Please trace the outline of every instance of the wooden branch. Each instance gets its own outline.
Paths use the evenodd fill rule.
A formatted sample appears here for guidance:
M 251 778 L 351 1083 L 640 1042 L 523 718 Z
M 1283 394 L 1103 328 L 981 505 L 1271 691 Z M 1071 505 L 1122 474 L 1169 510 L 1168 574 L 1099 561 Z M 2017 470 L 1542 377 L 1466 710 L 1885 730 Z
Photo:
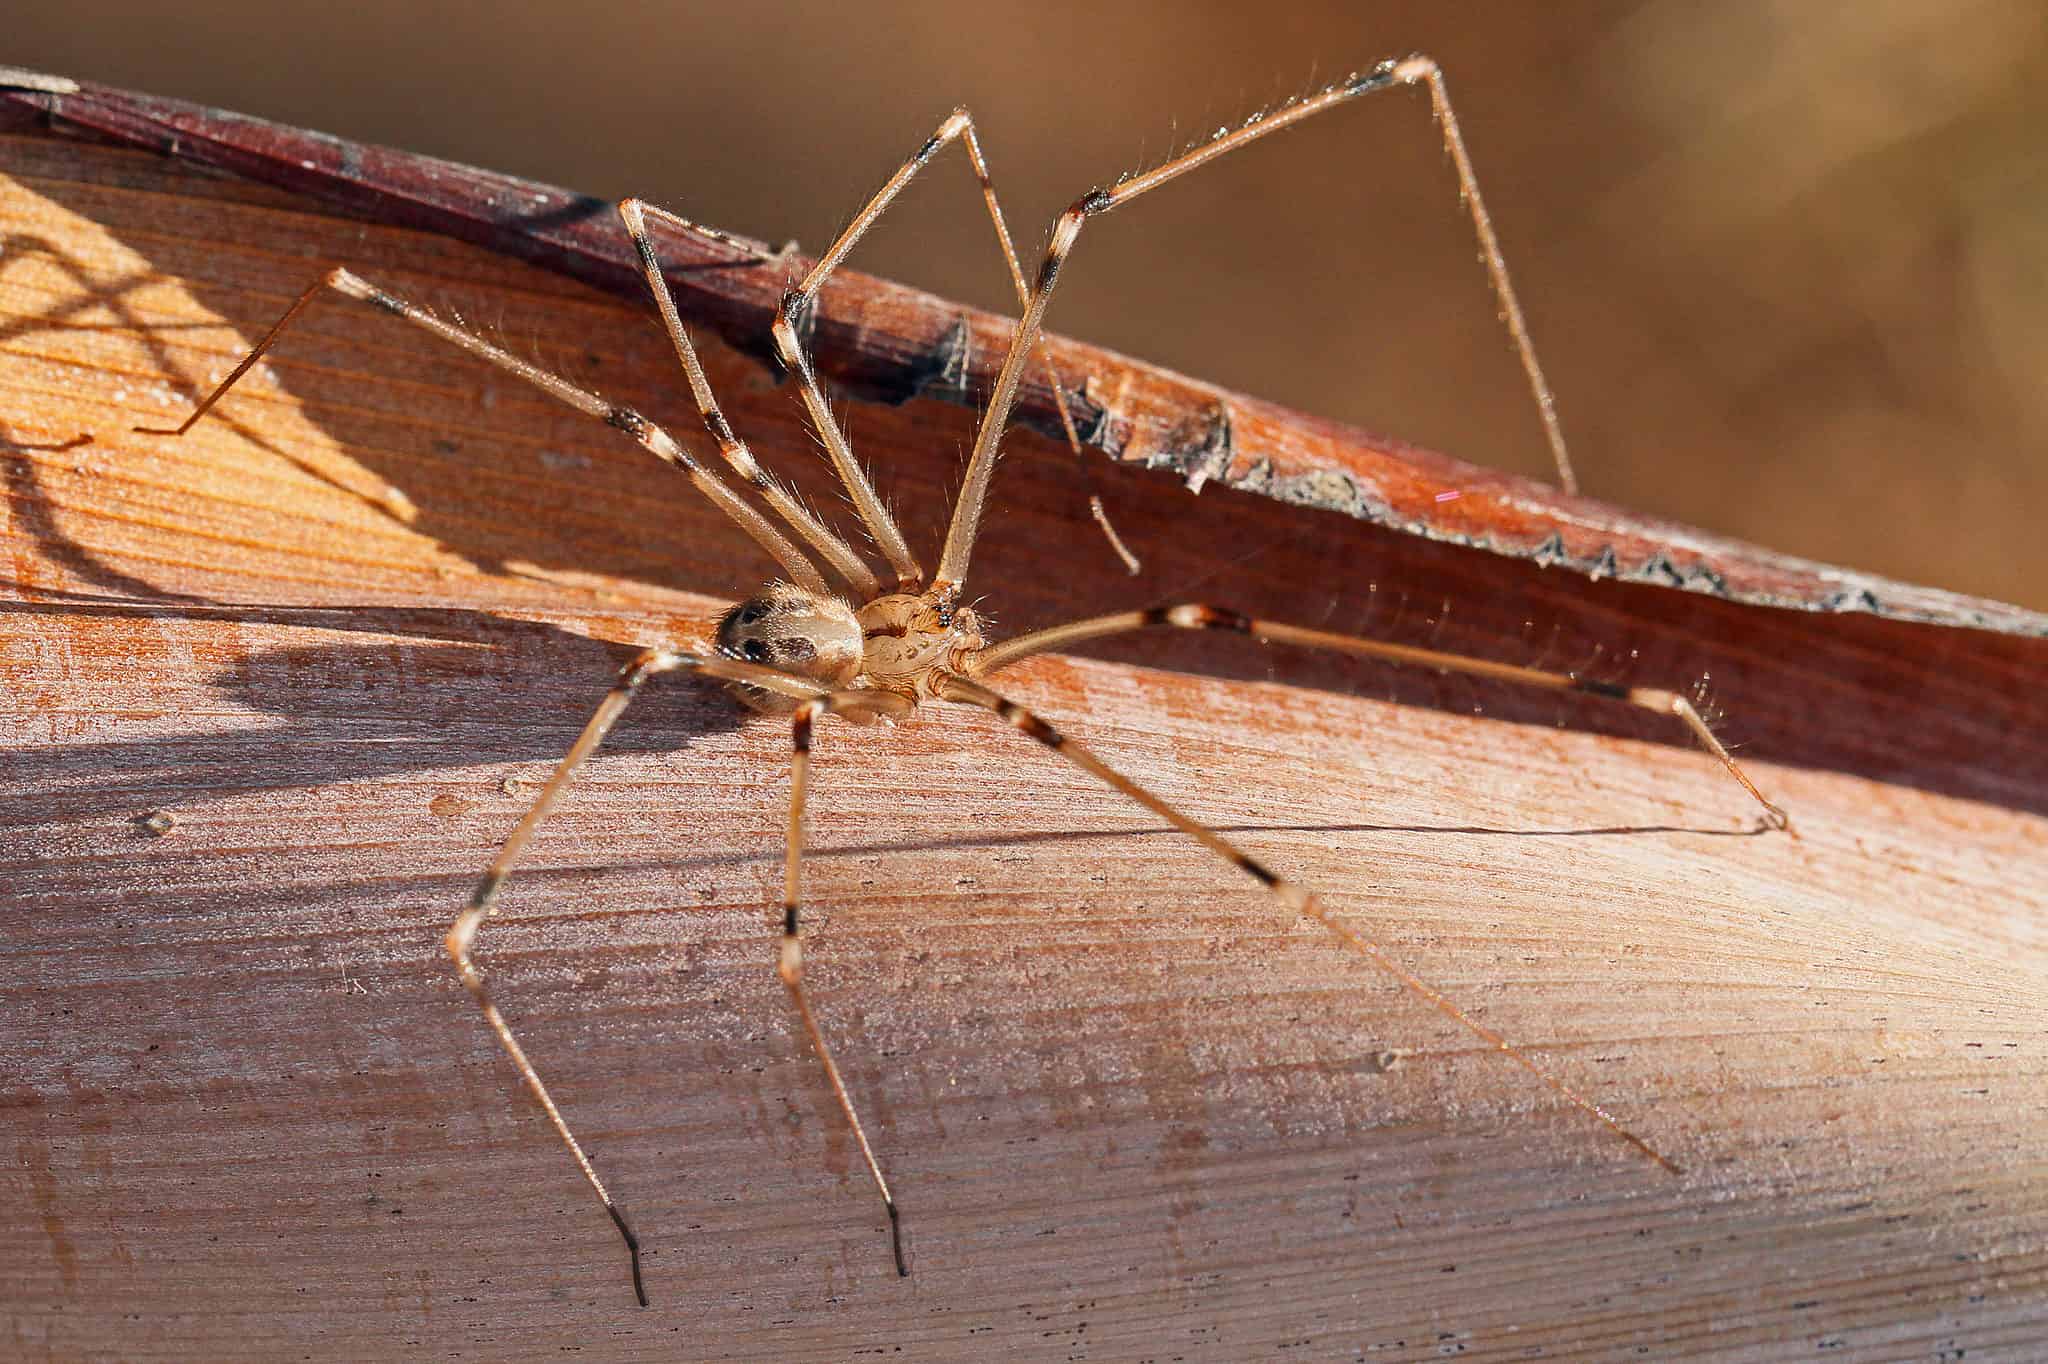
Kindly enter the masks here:
M 2037 617 L 1964 603 L 2005 633 L 1742 605 L 1731 597 L 1572 574 L 1307 508 L 1012 439 L 977 583 L 1007 634 L 1079 613 L 1184 597 L 1636 683 L 1684 686 L 1703 673 L 1802 836 L 1757 835 L 1746 798 L 1684 740 L 1607 706 L 1191 638 L 1020 666 L 1009 688 L 1125 770 L 1325 893 L 1349 922 L 1677 1159 L 1668 1176 L 1402 989 L 1114 796 L 978 715 L 930 712 L 891 732 L 821 729 L 811 959 L 824 1015 L 903 1202 L 914 1276 L 897 1280 L 867 1178 L 771 971 L 788 734 L 687 683 L 652 689 L 537 843 L 480 949 L 501 998 L 647 1243 L 651 1310 L 633 1308 L 618 1242 L 446 967 L 439 934 L 632 642 L 685 638 L 767 570 L 744 539 L 633 445 L 367 310 L 322 303 L 248 386 L 181 442 L 130 433 L 178 414 L 330 263 L 432 302 L 688 432 L 665 341 L 644 310 L 444 237 L 352 219 L 166 159 L 18 130 L 0 140 L 0 429 L 7 474 L 5 950 L 8 1338 L 24 1357 L 533 1356 L 558 1352 L 837 1359 L 866 1348 L 937 1357 L 1565 1356 L 1692 1352 L 2023 1355 L 2048 1322 L 2042 1014 L 2048 757 Z M 923 545 L 934 544 L 972 410 L 923 399 L 848 410 L 853 436 Z M 716 345 L 708 358 L 728 415 L 761 455 L 835 508 L 793 401 L 754 360 Z M 1147 570 L 1130 581 L 1086 519 L 1100 494 Z M 845 322 L 829 297 L 817 330 L 846 374 Z M 1323 429 L 1269 409 L 1304 449 Z
M 1053 336 L 1050 350 L 1059 373 L 1086 377 L 1066 400 L 1090 447 L 1122 463 L 1173 470 L 1196 492 L 1210 482 L 1561 570 L 1684 589 L 1732 601 L 1830 613 L 1847 612 L 2038 635 L 2048 628 L 2036 614 L 1787 556 L 1610 506 L 1222 389 L 1103 349 Z M 176 100 L 56 77 L 0 70 L 0 124 L 65 130 L 232 172 L 389 224 L 425 228 L 534 263 L 642 305 L 646 283 L 611 204 L 558 187 Z M 1011 322 L 855 271 L 839 271 L 812 326 L 819 367 L 842 390 L 892 404 L 927 395 L 978 408 L 1006 348 Z M 742 268 L 755 260 L 724 239 L 681 233 L 663 239 L 669 279 L 692 323 L 765 362 L 774 354 L 766 338 L 783 290 L 808 262 L 800 256 L 773 270 Z M 1034 369 L 1027 377 L 1013 420 L 1058 437 L 1066 431 L 1044 373 Z

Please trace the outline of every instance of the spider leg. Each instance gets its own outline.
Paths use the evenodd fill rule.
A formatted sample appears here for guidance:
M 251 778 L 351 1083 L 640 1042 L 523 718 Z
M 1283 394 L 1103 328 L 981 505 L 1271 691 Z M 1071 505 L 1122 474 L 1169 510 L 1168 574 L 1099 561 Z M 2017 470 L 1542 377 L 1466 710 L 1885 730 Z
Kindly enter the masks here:
M 1030 290 L 1006 222 L 971 112 L 965 106 L 956 108 L 910 160 L 874 196 L 795 290 L 806 307 L 829 273 L 839 265 L 917 171 L 955 137 L 961 141 L 978 182 L 1021 308 L 1029 304 Z M 1040 338 L 1039 355 L 1053 393 L 1070 446 L 1078 455 L 1083 447 L 1065 399 L 1065 390 L 1051 357 L 1049 346 Z
M 969 111 L 960 107 L 945 119 L 919 149 L 881 187 L 799 283 L 784 296 L 772 333 L 782 360 L 796 376 L 814 426 L 858 511 L 907 591 L 922 581 L 923 571 L 853 455 L 799 338 L 799 329 L 817 291 L 909 183 L 942 148 L 957 139 L 962 142 L 976 175 L 1021 306 L 1029 306 L 1029 293 Z M 1050 381 L 1070 443 L 1077 453 L 1082 447 L 1047 347 L 1041 337 L 1035 347 Z
M 329 271 L 301 294 L 250 352 L 195 408 L 179 426 L 167 428 L 136 427 L 142 433 L 182 437 L 233 387 L 323 290 L 330 289 L 390 313 L 489 363 L 524 380 L 567 405 L 595 417 L 626 433 L 664 462 L 682 470 L 711 501 L 774 558 L 796 584 L 821 593 L 829 590 L 814 564 L 753 507 L 650 420 L 631 409 L 609 401 L 445 321 L 339 266 Z
M 1037 345 L 1045 311 L 1062 266 L 1085 223 L 1242 145 L 1361 96 L 1400 86 L 1426 85 L 1480 245 L 1480 254 L 1531 388 L 1566 492 L 1577 488 L 1555 412 L 1555 400 L 1537 360 L 1440 71 L 1431 58 L 1415 55 L 1385 63 L 1218 135 L 1162 165 L 1082 196 L 1055 220 L 1029 303 L 1018 323 L 978 431 L 932 586 L 957 588 L 964 581 L 1003 431 L 1017 394 L 1024 363 Z
M 1186 815 L 1067 738 L 1038 716 L 969 678 L 949 674 L 938 681 L 937 693 L 942 699 L 987 710 L 1158 815 L 1260 883 L 1285 906 L 1321 924 L 1337 938 L 1488 1045 L 1529 1072 L 1543 1084 L 1671 1173 L 1680 1173 L 1677 1165 L 1589 1098 L 1538 1065 L 1506 1039 L 1465 1012 L 1457 1004 L 1395 961 L 1381 946 L 1332 917 L 1311 893 L 1267 868 L 1217 832 Z
M 648 1303 L 642 1278 L 639 1242 L 488 991 L 484 976 L 473 960 L 472 947 L 483 921 L 496 912 L 498 896 L 522 850 L 565 793 L 571 778 L 597 748 L 646 680 L 670 671 L 685 670 L 765 688 L 811 703 L 835 698 L 806 679 L 733 660 L 706 657 L 652 648 L 630 659 L 532 805 L 511 832 L 444 938 L 459 977 L 617 1228 L 628 1249 L 636 1297 L 642 1307 Z
M 689 338 L 645 226 L 648 217 L 702 233 L 705 229 L 635 197 L 621 201 L 617 209 L 635 248 L 652 295 L 707 428 L 735 473 L 777 511 L 856 592 L 862 601 L 880 594 L 874 572 L 847 542 L 823 523 L 781 483 L 763 469 L 723 415 L 695 347 Z
M 800 920 L 800 884 L 812 730 L 818 716 L 854 709 L 876 710 L 879 696 L 896 703 L 891 713 L 909 709 L 912 702 L 893 693 L 857 690 L 834 692 L 800 704 L 793 717 L 791 795 L 786 844 L 784 914 L 777 971 L 790 996 L 882 1198 L 888 1220 L 893 1256 L 900 1276 L 909 1276 L 902 1243 L 898 1207 L 813 1011 L 804 978 Z
M 1786 810 L 1765 797 L 1686 696 L 1665 689 L 1623 686 L 1576 672 L 1561 672 L 1507 664 L 1444 651 L 1392 643 L 1257 619 L 1210 605 L 1189 603 L 1106 615 L 1038 631 L 981 651 L 968 659 L 966 671 L 981 677 L 1029 656 L 1097 638 L 1155 627 L 1218 630 L 1247 635 L 1262 640 L 1474 675 L 1540 688 L 1577 691 L 1622 701 L 1657 714 L 1675 716 L 1692 735 L 1763 808 L 1767 826 L 1790 832 L 1792 824 Z

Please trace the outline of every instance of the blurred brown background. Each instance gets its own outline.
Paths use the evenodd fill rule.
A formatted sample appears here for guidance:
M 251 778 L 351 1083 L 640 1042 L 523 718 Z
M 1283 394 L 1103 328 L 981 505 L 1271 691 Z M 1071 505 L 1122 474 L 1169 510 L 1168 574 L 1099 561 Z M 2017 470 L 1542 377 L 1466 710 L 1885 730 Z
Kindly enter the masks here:
M 105 81 L 525 174 L 601 195 L 643 194 L 695 219 L 816 249 L 956 102 L 973 108 L 1020 246 L 1035 247 L 1051 214 L 1091 184 L 1156 160 L 1215 126 L 1384 56 L 1422 49 L 1442 60 L 1589 493 L 1801 554 L 2048 609 L 2048 383 L 2048 8 L 2032 0 L 1627 2 L 1550 4 L 874 5 L 493 4 L 207 5 L 195 14 L 150 2 L 15 6 L 0 61 Z M 1402 92 L 1317 121 L 1148 198 L 1087 235 L 1052 314 L 1057 329 L 1478 462 L 1542 476 L 1549 465 L 1421 95 Z M 940 162 L 854 259 L 856 265 L 998 308 L 1009 290 L 965 166 Z

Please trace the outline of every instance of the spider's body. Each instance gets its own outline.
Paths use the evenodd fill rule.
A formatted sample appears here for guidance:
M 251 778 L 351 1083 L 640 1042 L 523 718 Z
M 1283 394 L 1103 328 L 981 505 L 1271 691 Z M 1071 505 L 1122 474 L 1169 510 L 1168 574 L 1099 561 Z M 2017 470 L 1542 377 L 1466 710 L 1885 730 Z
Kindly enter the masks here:
M 985 647 L 978 617 L 970 608 L 955 606 L 949 595 L 938 591 L 887 593 L 856 609 L 842 598 L 775 582 L 730 609 L 720 618 L 715 635 L 718 652 L 726 658 L 771 667 L 812 680 L 825 689 L 868 689 L 893 693 L 913 702 L 936 697 L 941 677 L 971 673 L 973 659 Z M 752 708 L 771 714 L 795 710 L 797 698 L 736 681 L 731 690 Z
M 205 414 L 323 289 L 332 288 L 422 328 L 620 430 L 683 473 L 779 565 L 784 577 L 728 610 L 717 624 L 714 654 L 649 649 L 630 661 L 479 883 L 446 939 L 460 977 L 631 1250 L 635 1289 L 644 1305 L 637 1240 L 488 992 L 471 950 L 523 848 L 644 683 L 665 671 L 693 672 L 723 681 L 754 711 L 788 716 L 792 727 L 791 799 L 778 969 L 885 1203 L 898 1271 L 907 1274 L 895 1203 L 812 1009 L 803 975 L 800 922 L 803 821 L 813 727 L 823 714 L 872 723 L 934 700 L 986 710 L 1144 806 L 1265 887 L 1285 909 L 1314 918 L 1344 943 L 1660 1164 L 1673 1169 L 1649 1144 L 1397 963 L 1370 940 L 1330 915 L 1314 896 L 1067 739 L 1048 722 L 987 687 L 982 679 L 1026 657 L 1099 637 L 1153 627 L 1223 630 L 1277 643 L 1472 673 L 1532 686 L 1589 691 L 1680 719 L 1765 809 L 1767 823 L 1785 828 L 1785 814 L 1757 790 L 1681 695 L 1280 624 L 1197 603 L 1088 618 L 989 646 L 974 611 L 958 604 L 1002 436 L 1025 366 L 1037 355 L 1051 368 L 1041 325 L 1063 261 L 1088 222 L 1237 146 L 1373 91 L 1417 84 L 1428 89 L 1493 281 L 1567 484 L 1569 475 L 1550 397 L 1534 358 L 1436 64 L 1423 56 L 1388 62 L 1242 124 L 1158 167 L 1083 196 L 1057 218 L 1035 284 L 1027 286 L 1001 215 L 969 114 L 956 110 L 882 188 L 784 301 L 772 334 L 867 538 L 895 570 L 896 590 L 885 592 L 867 559 L 759 465 L 723 416 L 667 286 L 644 220 L 650 215 L 701 230 L 635 199 L 619 209 L 710 437 L 750 500 L 650 420 L 503 350 L 340 268 L 315 283 L 174 433 L 179 435 Z M 846 442 L 802 344 L 798 324 L 826 279 L 910 179 L 946 144 L 961 140 L 981 185 L 1023 309 L 978 431 L 935 573 L 927 577 Z

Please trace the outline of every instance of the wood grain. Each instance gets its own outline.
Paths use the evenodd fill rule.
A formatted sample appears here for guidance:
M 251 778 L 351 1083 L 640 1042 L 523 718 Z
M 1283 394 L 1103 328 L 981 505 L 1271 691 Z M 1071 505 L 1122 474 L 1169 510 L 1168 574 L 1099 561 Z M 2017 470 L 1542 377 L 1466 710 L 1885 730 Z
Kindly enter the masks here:
M 183 442 L 129 433 L 177 414 L 324 265 L 343 262 L 688 430 L 661 334 L 644 313 L 504 258 L 132 153 L 22 133 L 0 140 L 0 430 L 7 466 L 5 914 L 6 1342 L 20 1358 L 538 1356 L 1191 1358 L 1794 1356 L 2024 1358 L 2048 1325 L 2044 648 L 2039 638 L 1753 606 L 1570 574 L 1137 468 L 1087 464 L 1033 435 L 1013 437 L 976 583 L 1006 633 L 1086 611 L 1184 597 L 1654 684 L 1706 675 L 1801 837 L 1758 836 L 1742 793 L 1677 739 L 1602 706 L 1191 639 L 1020 666 L 1008 688 L 1140 779 L 1324 892 L 1347 919 L 1678 1160 L 1670 1177 L 1156 823 L 982 716 L 930 712 L 890 733 L 823 728 L 812 871 L 814 983 L 904 1207 L 914 1276 L 897 1280 L 867 1180 L 771 971 L 788 736 L 687 684 L 650 693 L 538 843 L 481 949 L 500 996 L 649 1245 L 650 1310 L 634 1309 L 617 1241 L 447 969 L 438 941 L 466 890 L 633 642 L 688 638 L 766 565 L 632 444 L 362 310 L 323 305 L 251 386 Z M 972 412 L 924 399 L 848 408 L 849 426 L 921 545 L 934 544 Z M 833 508 L 792 399 L 751 359 L 714 347 L 713 382 L 754 447 Z M 1099 493 L 1148 566 L 1133 582 L 1086 521 Z

